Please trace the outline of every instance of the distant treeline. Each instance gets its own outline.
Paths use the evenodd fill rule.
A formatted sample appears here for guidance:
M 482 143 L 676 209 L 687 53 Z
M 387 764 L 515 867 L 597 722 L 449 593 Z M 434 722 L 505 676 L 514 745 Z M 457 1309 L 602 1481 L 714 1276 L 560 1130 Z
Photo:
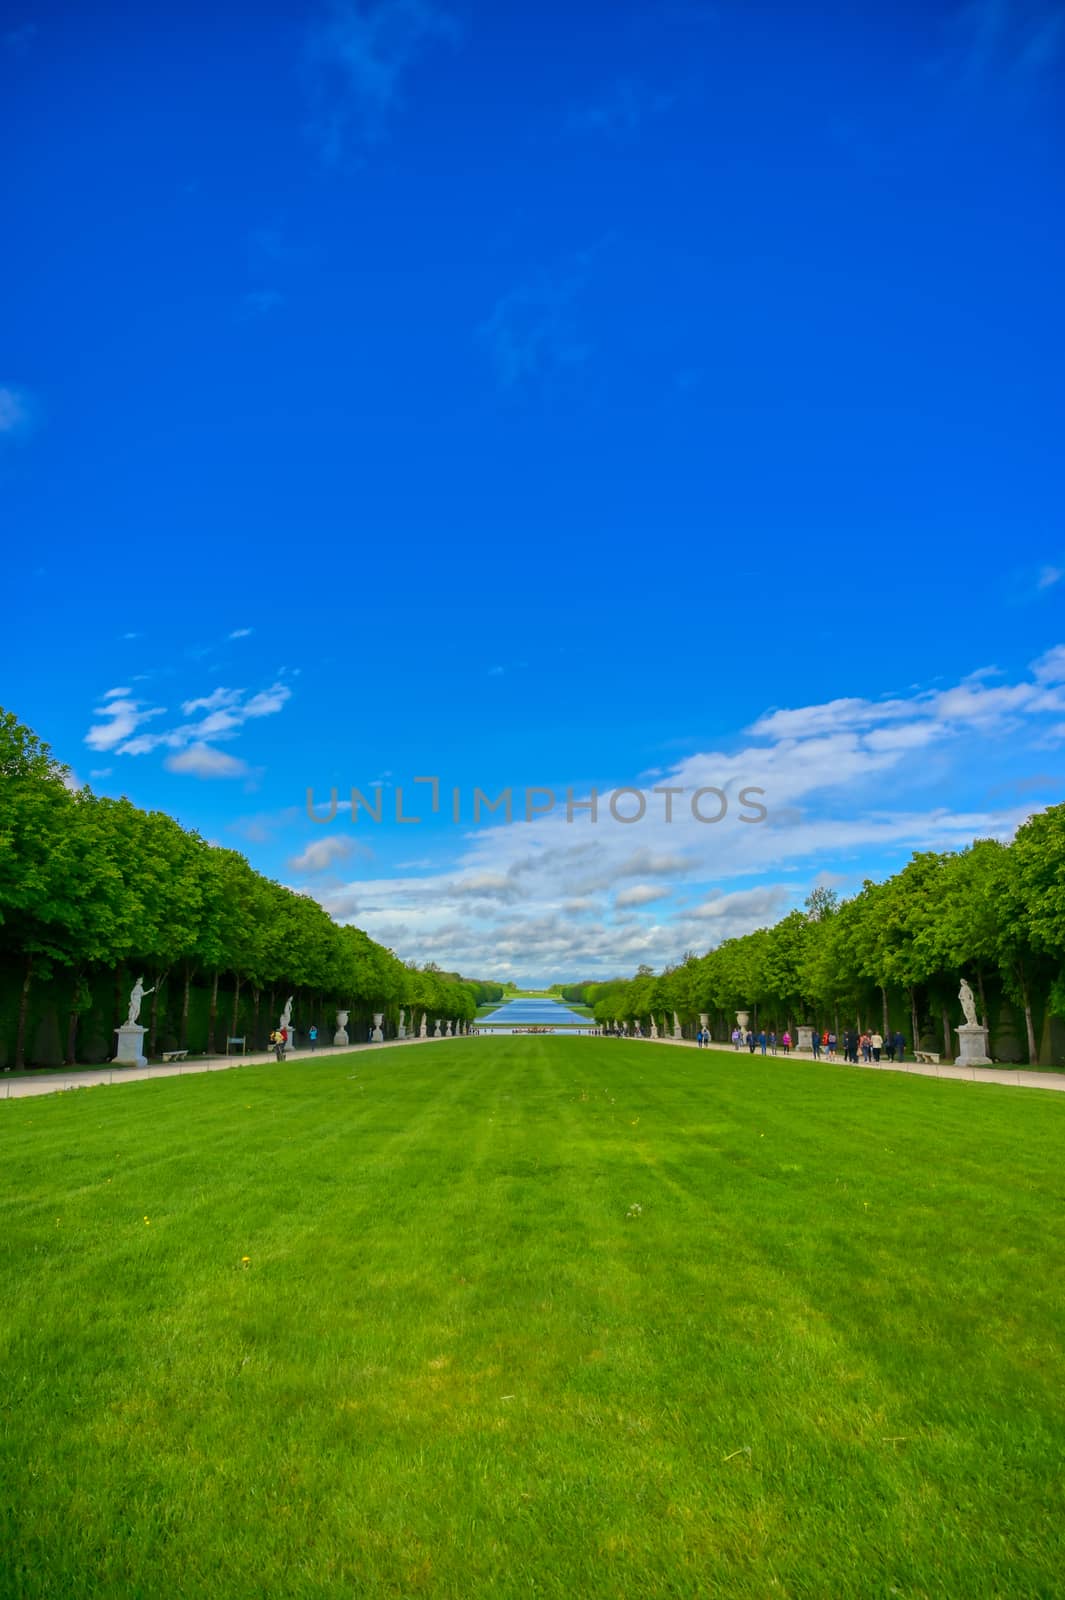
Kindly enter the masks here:
M 115 1027 L 126 1018 L 129 991 L 138 974 L 152 990 L 141 1015 L 149 1055 L 177 1047 L 209 1052 L 224 1049 L 228 1038 L 245 1037 L 249 1049 L 264 1043 L 290 993 L 297 1038 L 315 1023 L 325 1043 L 331 1042 L 337 1009 L 349 1010 L 351 1039 L 365 1038 L 376 1010 L 393 1026 L 403 1005 L 414 1027 L 426 1011 L 431 1031 L 436 1017 L 472 1021 L 481 1002 L 502 998 L 502 985 L 471 980 L 435 968 L 412 968 L 356 928 L 338 926 L 316 901 L 257 874 L 240 853 L 211 845 L 166 815 L 69 787 L 69 773 L 31 731 L 0 708 L 0 1066 L 97 1062 L 113 1055 Z
M 677 1012 L 689 1034 L 707 1013 L 716 1039 L 728 1038 L 738 1009 L 748 1009 L 753 1024 L 783 1030 L 804 1022 L 839 1033 L 844 1025 L 903 1031 L 913 1046 L 956 1056 L 960 980 L 964 975 L 972 985 L 980 1018 L 990 1029 L 990 1053 L 1000 1061 L 1059 1062 L 1065 1053 L 1065 1030 L 1057 1019 L 1065 1015 L 1065 806 L 1055 806 L 1030 818 L 1009 845 L 983 838 L 959 853 L 916 853 L 904 869 L 881 884 L 868 881 L 856 896 L 840 903 L 832 892 L 821 888 L 775 926 L 730 939 L 703 955 L 692 953 L 660 974 L 642 966 L 632 978 L 565 986 L 562 997 L 591 1006 L 598 1022 L 648 1020 Z

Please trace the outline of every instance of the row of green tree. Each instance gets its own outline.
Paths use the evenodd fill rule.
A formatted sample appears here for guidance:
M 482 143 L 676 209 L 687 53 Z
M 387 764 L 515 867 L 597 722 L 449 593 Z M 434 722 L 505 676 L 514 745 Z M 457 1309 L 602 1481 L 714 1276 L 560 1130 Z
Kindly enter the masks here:
M 660 974 L 642 966 L 632 978 L 565 986 L 563 997 L 590 1005 L 599 1023 L 647 1021 L 677 1012 L 690 1033 L 706 1013 L 718 1038 L 728 1038 L 738 1009 L 747 1009 L 755 1025 L 794 1030 L 800 1022 L 839 1032 L 843 1025 L 903 1031 L 915 1047 L 956 1055 L 954 1029 L 961 1016 L 958 996 L 961 977 L 970 981 L 997 1060 L 1060 1059 L 1062 1028 L 1053 1021 L 1065 1015 L 1065 805 L 1031 816 L 1009 844 L 982 838 L 958 853 L 917 852 L 901 871 L 879 884 L 868 880 L 857 895 L 840 903 L 832 891 L 816 889 L 805 905 L 772 926 L 727 940 L 705 954 L 690 953 Z
M 502 997 L 501 985 L 472 981 L 434 967 L 411 967 L 356 928 L 337 926 L 318 903 L 256 873 L 240 853 L 209 844 L 168 816 L 71 786 L 69 773 L 31 731 L 0 709 L 0 1056 L 14 1066 L 56 1056 L 68 1062 L 106 1058 L 113 1053 L 114 1028 L 125 1019 L 130 984 L 140 973 L 152 991 L 142 1016 L 149 1053 L 171 1048 L 216 1051 L 231 1037 L 246 1037 L 249 1048 L 264 1042 L 288 994 L 294 995 L 294 1019 L 304 1032 L 312 1021 L 331 1038 L 337 1009 L 350 1011 L 354 1038 L 377 1010 L 394 1023 L 402 1006 L 415 1024 L 422 1015 L 470 1022 L 482 1002 Z M 35 1037 L 47 1041 L 35 1054 Z

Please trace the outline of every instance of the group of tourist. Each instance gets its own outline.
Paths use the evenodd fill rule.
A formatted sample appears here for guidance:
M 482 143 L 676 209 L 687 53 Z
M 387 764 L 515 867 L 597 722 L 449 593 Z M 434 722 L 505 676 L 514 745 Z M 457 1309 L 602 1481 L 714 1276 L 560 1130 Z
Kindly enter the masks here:
M 812 1032 L 812 1051 L 814 1059 L 837 1060 L 841 1052 L 843 1060 L 853 1064 L 879 1063 L 884 1055 L 890 1062 L 905 1061 L 905 1037 L 900 1031 L 884 1036 L 879 1033 L 847 1029 L 839 1036 L 830 1030 Z M 786 1031 L 779 1037 L 775 1031 L 742 1030 L 737 1026 L 732 1030 L 731 1039 L 735 1051 L 745 1047 L 752 1054 L 759 1050 L 761 1054 L 790 1054 L 793 1044 L 790 1032 Z M 709 1043 L 709 1034 L 696 1036 L 700 1044 Z
M 744 1044 L 750 1053 L 754 1054 L 758 1049 L 763 1056 L 769 1053 L 776 1055 L 782 1051 L 784 1055 L 790 1055 L 793 1043 L 790 1032 L 786 1031 L 778 1037 L 775 1031 L 760 1030 L 757 1034 L 749 1028 L 745 1033 L 736 1026 L 731 1035 L 734 1049 L 740 1049 Z

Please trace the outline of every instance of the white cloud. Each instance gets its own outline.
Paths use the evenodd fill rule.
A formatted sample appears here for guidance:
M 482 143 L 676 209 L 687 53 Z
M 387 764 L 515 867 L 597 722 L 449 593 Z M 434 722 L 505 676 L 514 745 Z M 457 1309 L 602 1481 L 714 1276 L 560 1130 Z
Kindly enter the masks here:
M 232 631 L 227 637 L 231 640 L 237 640 L 251 636 L 254 630 L 250 627 L 243 627 Z
M 95 779 L 109 777 L 112 773 L 112 767 L 107 767 L 103 768 L 95 769 L 90 770 L 90 778 Z
M 215 749 L 203 743 L 194 743 L 187 748 L 166 758 L 164 765 L 169 771 L 183 775 L 189 775 L 204 779 L 226 779 L 247 777 L 251 775 L 251 770 L 245 762 L 226 753 Z
M 357 898 L 359 926 L 409 957 L 491 974 L 514 969 L 549 979 L 631 971 L 643 959 L 657 968 L 683 954 L 774 920 L 802 899 L 814 880 L 857 886 L 872 862 L 903 862 L 912 850 L 956 850 L 978 837 L 1008 838 L 1031 809 L 1016 796 L 1002 808 L 981 804 L 992 759 L 990 741 L 1025 760 L 1052 726 L 1065 736 L 1065 645 L 1044 653 L 1021 683 L 983 683 L 995 674 L 985 668 L 952 686 L 914 690 L 878 701 L 852 698 L 765 715 L 733 749 L 687 753 L 644 787 L 648 808 L 641 822 L 625 826 L 611 819 L 607 798 L 613 787 L 633 781 L 624 772 L 613 782 L 599 781 L 599 822 L 581 811 L 567 824 L 564 803 L 534 821 L 469 829 L 458 861 L 435 871 L 428 860 L 409 864 L 425 870 L 345 886 Z M 700 823 L 691 816 L 691 793 L 700 787 L 719 787 L 729 802 L 721 823 Z M 747 787 L 762 788 L 769 815 L 765 823 L 744 823 L 738 794 Z M 678 789 L 670 823 L 654 786 Z M 321 898 L 338 915 L 338 889 Z M 929 810 L 930 784 L 946 799 Z M 523 815 L 523 796 L 514 792 L 515 816 Z M 586 799 L 591 785 L 574 785 L 575 793 Z
M 313 841 L 301 852 L 289 860 L 288 865 L 291 870 L 298 873 L 314 873 L 324 871 L 337 862 L 351 856 L 353 848 L 352 842 L 340 835 L 328 835 L 327 837 Z
M 182 712 L 189 717 L 199 711 L 212 712 L 221 707 L 227 707 L 238 704 L 245 691 L 219 687 L 207 696 L 186 701 L 182 705 Z
M 263 718 L 280 712 L 293 693 L 286 685 L 278 683 L 245 699 L 245 690 L 220 687 L 207 696 L 184 701 L 182 709 L 186 717 L 204 713 L 199 718 L 156 733 L 139 733 L 135 730 L 145 721 L 162 714 L 163 708 L 144 709 L 139 702 L 119 699 L 108 701 L 96 714 L 111 717 L 110 722 L 91 729 L 85 740 L 95 748 L 117 748 L 117 754 L 135 756 L 151 753 L 160 748 L 179 750 L 194 744 L 233 738 L 248 720 Z
M 129 696 L 132 692 L 131 688 L 127 687 L 118 687 L 107 690 L 102 697 L 105 701 L 115 698 L 124 698 Z
M 1041 568 L 1037 578 L 1037 589 L 1044 590 L 1057 585 L 1065 574 L 1065 569 L 1047 565 Z
M 105 704 L 97 708 L 94 715 L 107 719 L 90 727 L 83 741 L 92 748 L 100 751 L 113 749 L 124 741 L 128 741 L 142 723 L 165 714 L 166 707 L 146 707 L 143 702 L 133 699 L 117 697 L 107 699 Z
M 1046 684 L 1058 684 L 1065 683 L 1065 645 L 1057 645 L 1048 650 L 1032 664 L 1034 674 L 1038 682 Z
M 668 888 L 642 884 L 637 884 L 619 891 L 615 897 L 615 906 L 620 908 L 641 906 L 671 898 L 672 890 Z

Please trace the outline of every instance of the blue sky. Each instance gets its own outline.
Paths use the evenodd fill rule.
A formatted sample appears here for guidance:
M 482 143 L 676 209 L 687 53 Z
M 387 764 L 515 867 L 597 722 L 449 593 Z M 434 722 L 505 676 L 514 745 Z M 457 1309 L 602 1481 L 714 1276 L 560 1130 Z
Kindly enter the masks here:
M 925 849 L 1008 832 L 1031 810 L 1065 797 L 1063 294 L 1065 278 L 1065 4 L 987 0 L 970 5 L 538 4 L 381 0 L 374 4 L 127 8 L 44 4 L 7 7 L 0 42 L 5 247 L 0 256 L 0 510 L 7 549 L 1 698 L 96 789 L 167 810 L 413 959 L 544 982 L 657 965 L 782 914 L 820 880 L 847 890 Z M 472 827 L 472 792 L 566 789 L 725 786 L 732 809 L 713 826 L 653 799 L 639 824 L 545 817 Z M 311 824 L 304 798 L 381 779 L 387 820 Z M 441 812 L 397 824 L 394 790 L 432 773 L 445 785 Z M 767 823 L 742 826 L 736 796 L 746 782 L 766 788 Z

